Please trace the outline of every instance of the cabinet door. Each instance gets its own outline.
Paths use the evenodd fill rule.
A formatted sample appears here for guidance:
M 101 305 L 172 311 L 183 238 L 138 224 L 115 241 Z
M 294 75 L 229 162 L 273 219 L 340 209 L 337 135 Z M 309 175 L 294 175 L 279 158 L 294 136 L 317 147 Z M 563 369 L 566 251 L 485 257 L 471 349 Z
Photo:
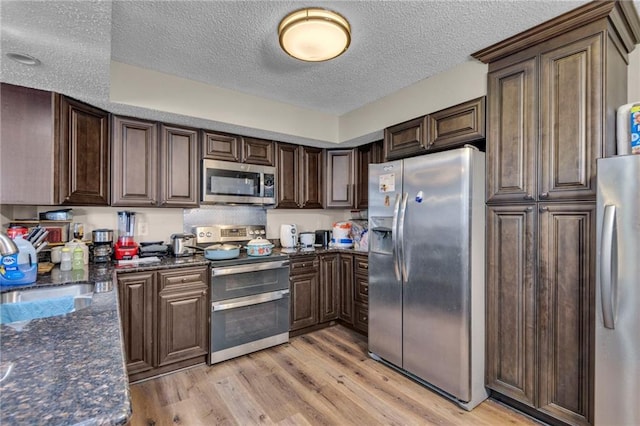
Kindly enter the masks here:
M 602 92 L 603 68 L 602 53 L 603 35 L 599 33 L 555 49 L 541 55 L 540 60 L 540 110 L 541 146 L 540 155 L 539 198 L 543 200 L 566 199 L 595 199 L 596 191 L 596 158 L 602 157 L 602 130 L 603 106 Z
M 60 204 L 79 205 L 109 205 L 110 169 L 109 113 L 60 95 L 60 128 L 59 199 Z
M 488 119 L 487 158 L 487 176 L 486 189 L 488 202 L 533 200 L 537 194 L 536 183 L 538 132 L 538 98 L 536 58 L 532 58 L 513 65 L 488 73 Z
M 467 143 L 485 139 L 485 97 L 481 97 L 428 115 L 428 128 L 426 144 L 428 150 L 450 148 L 463 145 Z
M 126 364 L 129 375 L 154 369 L 154 347 L 156 340 L 154 323 L 155 319 L 156 276 L 154 272 L 143 272 L 141 273 L 127 273 L 118 275 L 118 286 L 121 318 L 122 324 Z
M 199 182 L 198 175 L 198 130 L 192 129 L 161 125 L 160 178 L 160 205 L 172 207 L 198 207 L 198 186 Z
M 55 131 L 55 112 L 54 108 L 56 95 L 50 92 L 1 83 L 0 90 L 1 115 L 0 130 L 0 204 L 16 204 L 49 205 L 56 203 L 58 196 L 54 188 L 56 181 L 54 173 L 58 134 Z
M 339 318 L 349 324 L 353 325 L 353 318 L 354 300 L 353 296 L 354 280 L 353 255 L 342 253 L 340 255 L 340 301 Z
M 301 207 L 300 202 L 300 161 L 299 157 L 298 146 L 290 144 L 278 143 L 276 146 L 277 170 L 278 181 L 277 182 L 277 208 L 297 208 Z
M 152 206 L 157 205 L 157 183 L 158 165 L 157 128 L 156 123 L 147 121 L 122 117 L 114 117 L 113 126 L 112 185 L 112 206 Z
M 336 253 L 320 255 L 320 272 L 319 295 L 319 323 L 334 320 L 338 318 L 338 299 L 339 301 L 338 285 L 340 277 L 339 274 L 339 255 Z
M 208 295 L 207 267 L 172 270 L 158 273 L 160 286 L 158 312 L 158 367 L 184 360 L 206 355 L 208 351 L 209 312 Z
M 323 171 L 323 150 L 319 148 L 301 146 L 301 174 L 299 178 L 302 183 L 301 194 L 301 207 L 309 209 L 319 209 L 323 208 L 323 190 L 324 186 Z
M 290 331 L 292 331 L 318 324 L 319 319 L 318 310 L 318 271 L 292 276 L 290 278 L 291 302 L 290 313 Z
M 242 162 L 261 165 L 274 166 L 275 164 L 274 142 L 267 140 L 246 137 L 242 137 Z
M 242 159 L 240 157 L 241 153 L 241 139 L 239 136 L 227 134 L 204 131 L 202 133 L 202 153 L 204 158 L 227 161 L 238 162 Z
M 421 117 L 384 129 L 384 155 L 385 161 L 416 155 L 426 152 L 427 124 L 427 117 Z
M 369 179 L 368 168 L 369 164 L 379 163 L 383 161 L 382 157 L 383 155 L 382 141 L 378 141 L 357 148 L 356 169 L 355 203 L 355 208 L 360 209 L 366 209 L 368 206 L 368 189 Z
M 347 150 L 326 150 L 327 175 L 326 184 L 326 202 L 325 207 L 355 208 L 355 173 L 354 150 L 349 149 Z
M 486 386 L 492 389 L 530 406 L 536 406 L 536 327 L 536 302 L 537 298 L 535 264 L 535 221 L 536 215 L 535 204 L 530 205 L 490 206 L 487 210 L 487 232 L 486 333 Z
M 540 205 L 540 220 L 539 257 L 540 273 L 538 298 L 539 302 L 539 352 L 540 356 L 539 377 L 539 410 L 571 424 L 588 424 L 593 420 L 592 394 L 594 333 L 595 245 L 595 203 L 576 203 L 558 204 L 546 203 Z

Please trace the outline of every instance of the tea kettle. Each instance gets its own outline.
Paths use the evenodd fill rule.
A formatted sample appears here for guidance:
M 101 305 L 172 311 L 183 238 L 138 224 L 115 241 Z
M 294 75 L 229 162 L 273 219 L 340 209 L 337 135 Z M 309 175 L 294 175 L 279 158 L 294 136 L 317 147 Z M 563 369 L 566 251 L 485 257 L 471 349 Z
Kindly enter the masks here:
M 297 230 L 297 226 L 294 224 L 282 224 L 280 228 L 280 243 L 282 247 L 287 248 L 294 248 L 296 245 L 298 236 Z

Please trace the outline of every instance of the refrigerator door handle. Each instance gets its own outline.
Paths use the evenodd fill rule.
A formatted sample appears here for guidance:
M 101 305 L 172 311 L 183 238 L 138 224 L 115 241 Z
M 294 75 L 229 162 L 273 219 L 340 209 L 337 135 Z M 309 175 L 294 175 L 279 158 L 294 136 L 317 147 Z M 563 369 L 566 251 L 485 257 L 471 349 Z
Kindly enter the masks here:
M 600 282 L 601 298 L 604 328 L 615 329 L 615 319 L 617 307 L 617 249 L 615 241 L 616 223 L 616 205 L 604 205 L 601 247 Z
M 398 219 L 400 206 L 401 196 L 399 192 L 395 198 L 393 215 L 392 228 L 392 250 L 394 269 L 395 275 L 397 280 L 400 281 L 401 279 L 401 274 L 399 261 L 398 238 Z
M 404 227 L 405 221 L 406 211 L 408 200 L 408 193 L 403 193 L 402 203 L 400 209 L 398 231 L 400 254 L 399 263 L 402 274 L 403 282 L 407 282 L 407 270 L 405 258 L 404 241 Z

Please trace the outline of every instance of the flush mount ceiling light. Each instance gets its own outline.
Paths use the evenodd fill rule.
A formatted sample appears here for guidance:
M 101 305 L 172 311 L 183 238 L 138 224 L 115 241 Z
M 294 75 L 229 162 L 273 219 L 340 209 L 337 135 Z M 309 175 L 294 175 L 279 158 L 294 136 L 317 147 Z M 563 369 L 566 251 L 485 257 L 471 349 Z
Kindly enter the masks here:
M 278 27 L 279 41 L 283 50 L 292 57 L 305 61 L 314 62 L 326 61 L 334 58 L 345 52 L 349 46 L 351 39 L 351 30 L 349 22 L 342 16 L 332 11 L 319 8 L 307 8 L 292 12 L 281 21 Z
M 32 56 L 25 54 L 11 52 L 6 54 L 7 57 L 15 61 L 24 65 L 32 66 L 36 66 L 40 64 L 41 62 L 36 58 Z

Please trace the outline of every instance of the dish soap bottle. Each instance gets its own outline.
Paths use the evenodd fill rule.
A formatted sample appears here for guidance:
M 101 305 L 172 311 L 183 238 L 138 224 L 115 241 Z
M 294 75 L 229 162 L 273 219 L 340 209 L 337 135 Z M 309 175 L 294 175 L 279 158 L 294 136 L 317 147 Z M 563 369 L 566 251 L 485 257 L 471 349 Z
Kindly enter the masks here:
M 72 269 L 75 270 L 80 270 L 84 269 L 84 252 L 81 246 L 80 245 L 76 245 L 73 251 L 72 264 Z
M 72 268 L 72 255 L 71 251 L 68 247 L 64 247 L 61 251 L 61 257 L 60 270 L 63 271 L 70 271 Z

